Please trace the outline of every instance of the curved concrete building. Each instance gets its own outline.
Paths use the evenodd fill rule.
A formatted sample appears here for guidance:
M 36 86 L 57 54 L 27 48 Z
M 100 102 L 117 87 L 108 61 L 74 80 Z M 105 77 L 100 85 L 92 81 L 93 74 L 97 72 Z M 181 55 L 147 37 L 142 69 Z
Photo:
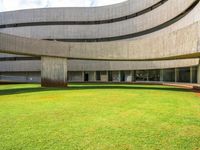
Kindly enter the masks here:
M 38 82 L 42 81 L 42 86 L 65 86 L 67 82 L 135 82 L 139 81 L 200 83 L 200 69 L 199 65 L 200 49 L 200 0 L 128 0 L 122 3 L 107 6 L 86 8 L 52 8 L 34 9 L 4 12 L 0 12 L 0 80 L 6 81 L 27 82 Z

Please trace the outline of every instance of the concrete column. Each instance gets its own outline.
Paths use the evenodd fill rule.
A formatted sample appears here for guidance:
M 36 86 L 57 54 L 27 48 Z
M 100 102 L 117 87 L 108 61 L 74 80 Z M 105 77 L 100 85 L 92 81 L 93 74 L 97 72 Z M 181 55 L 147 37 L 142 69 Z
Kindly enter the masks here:
M 197 83 L 200 84 L 200 63 L 197 68 Z
M 121 81 L 121 71 L 119 71 L 119 72 L 118 76 L 119 74 L 118 79 L 120 83 Z
M 149 70 L 147 70 L 147 81 L 149 81 Z
M 84 77 L 85 73 L 86 72 L 82 71 L 82 82 L 84 82 Z
M 24 73 L 26 74 L 26 82 L 30 81 L 29 80 L 29 76 L 28 72 Z
M 136 71 L 134 69 L 132 72 L 132 82 L 136 82 Z
M 94 82 L 98 81 L 96 79 L 96 71 L 94 71 Z
M 164 80 L 164 70 L 162 68 L 160 71 L 160 82 L 163 82 Z
M 106 71 L 107 81 L 105 82 L 108 82 L 108 71 Z
M 178 82 L 179 76 L 179 69 L 177 68 L 175 68 L 175 82 Z
M 131 76 L 131 82 L 135 81 L 134 80 L 134 71 L 131 70 L 130 72 Z
M 190 67 L 190 83 L 194 82 L 193 81 L 193 67 Z
M 50 57 L 44 56 L 41 59 L 41 85 L 44 87 L 66 87 L 67 85 L 67 58 Z

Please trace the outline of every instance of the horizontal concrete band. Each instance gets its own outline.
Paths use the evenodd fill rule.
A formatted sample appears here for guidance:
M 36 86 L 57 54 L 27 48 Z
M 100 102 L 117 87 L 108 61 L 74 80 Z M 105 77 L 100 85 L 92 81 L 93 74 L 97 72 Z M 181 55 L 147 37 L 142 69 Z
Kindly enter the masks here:
M 113 42 L 85 43 L 70 43 L 47 41 L 34 39 L 24 38 L 16 36 L 0 33 L 0 52 L 10 53 L 17 54 L 22 54 L 36 56 L 42 56 L 63 57 L 77 59 L 100 60 L 166 60 L 175 59 L 192 58 L 196 58 L 200 57 L 200 23 L 198 22 L 193 24 L 182 29 L 168 34 L 162 35 L 152 38 L 145 38 L 136 40 Z
M 20 23 L 6 24 L 2 24 L 1 23 L 0 28 L 9 28 L 18 27 L 35 26 L 39 26 L 56 25 L 86 25 L 103 24 L 112 23 L 126 20 L 137 17 L 144 14 L 149 12 L 155 9 L 163 4 L 169 0 L 162 0 L 157 3 L 143 10 L 141 10 L 135 13 L 120 17 L 111 19 L 103 20 L 86 21 L 54 21 L 40 22 L 36 22 Z
M 125 70 L 123 71 L 130 70 L 143 70 L 160 69 L 177 68 L 194 66 L 198 66 L 199 62 L 199 59 L 183 59 L 185 60 L 180 60 L 160 61 L 110 61 L 103 61 L 83 60 L 68 60 L 67 67 L 69 72 L 70 71 L 103 71 L 107 70 L 112 71 Z M 22 60 L 18 61 L 6 61 L 0 62 L 0 72 L 30 72 L 35 71 L 33 72 L 41 71 L 41 61 L 39 60 Z

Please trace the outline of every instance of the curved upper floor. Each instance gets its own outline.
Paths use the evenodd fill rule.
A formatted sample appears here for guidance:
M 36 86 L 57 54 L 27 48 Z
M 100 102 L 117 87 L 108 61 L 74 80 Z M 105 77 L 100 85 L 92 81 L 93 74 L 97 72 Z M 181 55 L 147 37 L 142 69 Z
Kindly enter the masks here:
M 62 15 L 55 17 L 57 15 L 51 13 L 52 9 L 56 14 L 62 12 L 62 8 L 40 9 L 28 10 L 12 12 L 0 13 L 2 20 L 1 18 L 0 24 L 4 25 L 11 20 L 13 24 L 20 23 L 19 19 L 23 23 L 22 19 L 29 24 L 24 24 L 25 26 L 8 27 L 0 29 L 0 32 L 26 37 L 42 39 L 50 39 L 64 41 L 83 42 L 110 41 L 126 39 L 132 38 L 150 33 L 156 31 L 172 24 L 176 21 L 180 19 L 189 13 L 193 9 L 190 7 L 194 7 L 198 4 L 199 0 L 164 0 L 162 4 L 147 12 L 143 12 L 143 14 L 136 17 L 131 18 L 127 18 L 122 21 L 118 20 L 117 22 L 108 23 L 104 24 L 92 24 L 77 25 L 73 24 L 63 25 L 63 21 L 70 21 L 70 17 L 65 19 L 68 15 Z M 87 9 L 91 11 L 94 10 L 98 12 L 98 10 L 102 9 L 102 14 L 104 8 L 108 9 L 114 9 L 118 6 L 122 7 L 126 7 L 127 3 L 129 7 L 132 11 L 134 7 L 141 8 L 135 4 L 137 4 L 144 7 L 145 9 L 147 4 L 145 0 L 135 3 L 137 1 L 131 0 L 120 4 L 102 7 L 92 8 L 83 8 L 85 13 L 79 13 L 85 16 L 85 20 L 88 19 L 86 13 L 87 13 Z M 149 6 L 154 5 L 161 1 L 155 1 L 150 4 L 149 5 L 150 1 L 148 1 Z M 39 19 L 41 24 L 31 26 L 31 23 L 35 22 L 39 23 Z M 74 10 L 79 11 L 75 8 L 64 9 L 67 10 Z M 34 14 L 33 11 L 41 11 L 37 14 Z M 69 16 L 78 18 L 75 14 Z M 118 12 L 125 13 L 119 9 Z M 10 17 L 6 15 L 10 13 Z M 29 13 L 33 15 L 29 16 Z M 53 21 L 55 24 L 51 24 Z M 43 16 L 43 11 L 45 12 Z M 96 15 L 91 15 L 94 17 Z M 80 17 L 83 19 L 84 17 Z M 130 13 L 127 14 L 130 15 Z
M 20 37 L 0 33 L 0 52 L 38 56 L 42 56 L 63 57 L 77 59 L 100 60 L 166 60 L 171 59 L 192 58 L 196 58 L 200 57 L 200 22 L 197 22 L 189 26 L 174 32 L 152 38 L 148 38 L 148 37 L 141 39 L 126 41 L 109 42 L 89 43 L 77 43 L 50 41 L 39 40 Z
M 126 16 L 131 15 L 152 7 L 156 5 L 158 3 L 163 1 L 161 0 L 127 0 L 127 1 L 117 4 L 107 6 L 95 7 L 91 7 L 69 8 L 51 8 L 33 9 L 14 11 L 4 12 L 0 13 L 0 25 L 5 24 L 25 23 L 30 22 L 50 22 L 57 21 L 55 22 L 62 21 L 69 21 L 73 22 L 78 21 L 76 22 L 85 21 L 97 21 L 106 20 L 123 17 Z

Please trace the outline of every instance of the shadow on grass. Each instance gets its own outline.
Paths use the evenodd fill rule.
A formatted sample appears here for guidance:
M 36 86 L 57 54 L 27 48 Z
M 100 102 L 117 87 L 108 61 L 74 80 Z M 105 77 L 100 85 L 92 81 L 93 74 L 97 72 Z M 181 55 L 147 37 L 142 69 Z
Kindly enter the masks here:
M 120 86 L 114 85 L 116 86 L 108 85 L 109 86 L 102 85 L 96 86 L 98 85 L 82 85 L 80 86 L 71 86 L 64 88 L 48 88 L 38 87 L 28 88 L 30 87 L 24 88 L 18 88 L 6 89 L 0 90 L 0 95 L 11 95 L 16 94 L 33 93 L 39 92 L 56 91 L 64 91 L 79 90 L 111 90 L 116 89 L 121 90 L 119 89 L 125 90 L 123 89 L 134 90 L 147 90 L 145 91 L 152 90 L 166 91 L 183 92 L 194 92 L 194 91 L 187 89 L 171 87 L 167 87 L 163 86 L 164 87 L 150 86 L 125 86 L 127 85 Z

